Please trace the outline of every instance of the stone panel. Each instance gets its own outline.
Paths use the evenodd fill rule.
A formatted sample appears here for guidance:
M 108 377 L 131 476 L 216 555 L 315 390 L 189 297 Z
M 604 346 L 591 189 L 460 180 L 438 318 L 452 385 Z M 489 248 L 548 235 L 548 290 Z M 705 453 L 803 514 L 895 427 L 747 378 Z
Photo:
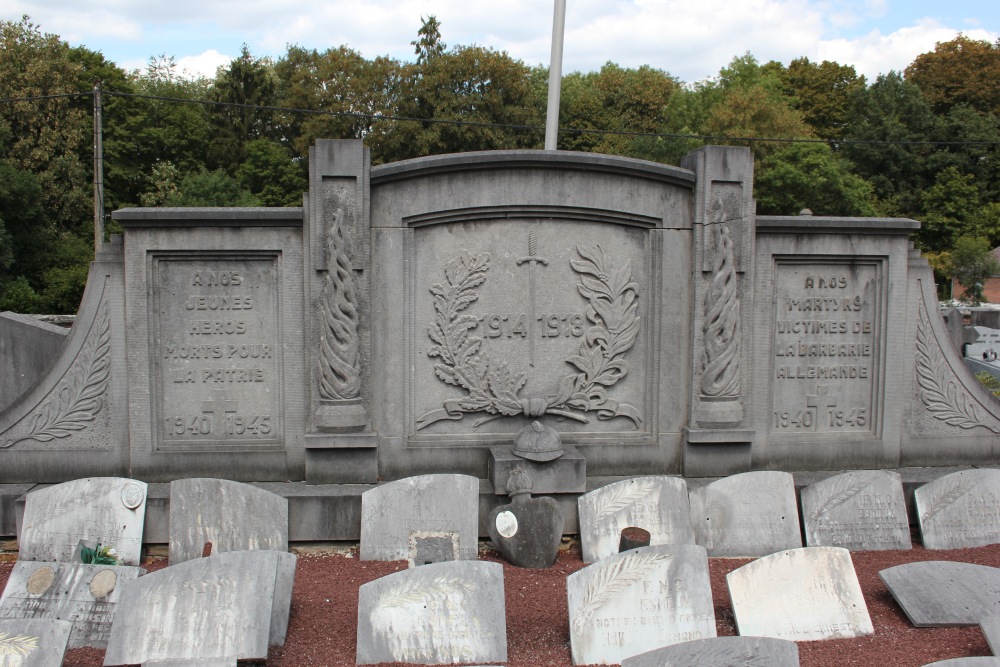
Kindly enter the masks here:
M 760 637 L 720 637 L 690 641 L 673 645 L 624 659 L 621 667 L 752 667 L 756 665 L 771 667 L 799 667 L 798 647 L 794 642 L 780 639 Z
M 68 621 L 49 619 L 0 619 L 0 667 L 61 667 L 73 624 Z
M 889 568 L 878 572 L 880 577 L 914 626 L 925 627 L 964 625 L 976 625 L 988 617 L 1000 612 L 1000 569 L 976 564 L 944 561 L 926 561 L 909 563 Z
M 472 560 L 478 558 L 478 506 L 479 480 L 470 476 L 441 474 L 416 476 L 382 485 L 364 492 L 362 499 L 360 554 L 361 560 L 413 560 L 418 540 L 430 537 L 447 537 L 456 543 L 455 560 Z
M 203 556 L 206 543 L 211 543 L 210 553 L 264 549 L 284 552 L 288 550 L 288 502 L 285 498 L 250 485 L 227 480 L 198 478 L 173 481 L 170 488 L 170 544 L 169 557 L 171 565 Z
M 119 563 L 123 565 L 135 565 L 139 562 L 145 512 L 147 486 L 145 482 L 121 478 L 86 478 L 35 490 L 27 494 L 19 544 L 19 560 L 71 562 L 80 540 L 92 541 L 117 549 Z
M 833 546 L 856 550 L 911 549 L 910 529 L 901 479 L 896 471 L 867 471 L 854 471 L 835 476 L 804 488 L 801 493 L 801 501 L 807 546 Z
M 566 577 L 573 664 L 619 664 L 625 658 L 668 645 L 715 636 L 716 629 L 706 551 L 697 545 L 646 546 L 606 558 Z
M 846 549 L 834 547 L 809 547 L 772 554 L 734 570 L 726 578 L 738 633 L 743 636 L 771 637 L 793 641 L 808 641 L 854 637 L 873 634 L 874 630 L 849 553 Z
M 238 660 L 266 660 L 269 645 L 283 644 L 291 599 L 291 584 L 296 558 L 293 554 L 263 551 L 226 552 L 213 557 L 189 561 L 150 574 L 127 587 L 120 602 L 121 611 L 111 633 L 104 665 L 132 665 L 154 660 L 196 660 L 234 655 Z
M 931 549 L 951 549 L 981 546 L 1000 542 L 1000 470 L 990 469 L 973 469 L 948 474 L 915 490 L 914 499 L 924 547 Z
M 118 605 L 126 585 L 140 577 L 145 571 L 139 567 L 48 563 L 19 561 L 14 566 L 0 602 L 0 618 L 19 618 L 67 620 L 73 623 L 68 646 L 72 648 L 87 646 L 102 648 L 107 645 Z
M 451 562 L 433 564 L 389 575 L 362 585 L 359 590 L 356 664 L 395 662 L 434 664 L 490 662 L 507 662 L 507 640 L 502 566 L 496 563 L 476 562 Z
M 628 527 L 638 527 L 649 531 L 652 545 L 693 543 L 686 482 L 679 477 L 635 477 L 608 485 L 578 498 L 581 547 L 584 562 L 591 563 L 618 553 L 621 530 Z
M 754 557 L 763 556 L 782 550 L 802 546 L 799 518 L 793 478 L 789 473 L 773 471 L 760 471 L 734 475 L 694 489 L 690 493 L 691 518 L 696 543 L 704 546 L 712 557 Z

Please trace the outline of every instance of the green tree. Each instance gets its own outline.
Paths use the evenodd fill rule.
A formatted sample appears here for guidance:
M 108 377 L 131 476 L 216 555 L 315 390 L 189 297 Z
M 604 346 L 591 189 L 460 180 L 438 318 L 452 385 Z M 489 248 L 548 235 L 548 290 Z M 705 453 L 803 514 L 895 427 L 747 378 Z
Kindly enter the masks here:
M 816 215 L 839 216 L 875 216 L 877 212 L 873 204 L 873 187 L 851 171 L 844 160 L 837 157 L 826 143 L 798 143 L 783 146 L 758 163 L 755 172 L 755 193 L 758 215 L 795 215 L 807 207 Z
M 852 96 L 865 86 L 865 78 L 857 74 L 853 66 L 827 61 L 815 63 L 806 58 L 799 58 L 792 61 L 780 76 L 786 96 L 794 101 L 791 106 L 801 112 L 805 121 L 820 138 L 835 139 L 840 137 L 847 122 Z
M 236 180 L 220 169 L 212 171 L 202 169 L 184 177 L 179 184 L 177 192 L 168 197 L 165 203 L 167 206 L 184 207 L 239 207 L 256 206 L 260 203 L 256 198 L 240 186 Z
M 980 237 L 979 230 L 975 228 L 980 208 L 979 192 L 971 175 L 963 174 L 955 167 L 948 167 L 939 174 L 933 185 L 920 193 L 922 226 L 917 236 L 919 245 L 923 248 L 934 251 L 941 251 L 952 247 L 958 238 Z
M 991 276 L 1000 274 L 1000 262 L 992 255 L 988 241 L 983 237 L 963 236 L 956 240 L 954 248 L 951 252 L 948 267 L 950 275 L 966 289 L 961 299 L 977 305 L 983 300 L 983 288 L 987 279 Z
M 252 194 L 262 206 L 301 206 L 303 192 L 308 189 L 307 179 L 302 170 L 301 164 L 293 160 L 290 150 L 268 139 L 257 139 L 247 144 L 245 160 L 237 170 L 237 181 L 242 188 Z
M 996 85 L 1000 77 L 1000 42 L 992 43 L 982 40 L 974 40 L 960 34 L 954 40 L 936 44 L 934 51 L 918 55 L 905 71 L 906 79 L 920 88 L 925 99 L 935 112 L 944 113 L 956 105 L 966 105 L 981 113 L 992 113 L 1000 115 L 1000 88 Z
M 244 43 L 240 55 L 232 60 L 227 68 L 220 69 L 210 89 L 211 99 L 226 105 L 211 107 L 212 136 L 208 151 L 212 162 L 232 173 L 246 156 L 246 146 L 249 141 L 274 136 L 273 110 L 264 107 L 272 107 L 276 104 L 278 87 L 272 63 L 266 58 L 254 58 Z

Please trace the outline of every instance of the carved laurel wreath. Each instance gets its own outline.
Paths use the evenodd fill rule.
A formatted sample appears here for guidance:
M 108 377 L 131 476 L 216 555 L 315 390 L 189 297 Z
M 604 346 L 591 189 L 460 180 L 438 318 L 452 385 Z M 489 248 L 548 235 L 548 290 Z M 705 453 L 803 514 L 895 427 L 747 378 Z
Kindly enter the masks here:
M 639 331 L 638 284 L 632 280 L 630 260 L 617 269 L 598 244 L 590 248 L 578 245 L 576 250 L 583 259 L 569 262 L 581 279 L 576 289 L 588 300 L 587 317 L 593 324 L 583 335 L 578 353 L 564 360 L 579 371 L 565 375 L 559 382 L 557 392 L 544 398 L 521 397 L 520 392 L 527 380 L 526 373 L 513 371 L 504 361 L 494 361 L 481 351 L 482 339 L 468 334 L 477 326 L 478 319 L 462 312 L 480 298 L 476 289 L 485 282 L 490 260 L 489 253 L 463 253 L 445 265 L 445 281 L 431 285 L 436 316 L 427 333 L 434 344 L 427 353 L 442 360 L 433 369 L 442 382 L 464 388 L 467 393 L 463 398 L 445 400 L 442 408 L 428 412 L 416 420 L 417 431 L 441 419 L 459 420 L 467 413 L 485 412 L 490 415 L 474 422 L 476 427 L 500 417 L 522 414 L 531 418 L 549 414 L 589 423 L 586 412 L 595 412 L 599 421 L 626 416 L 638 428 L 643 418 L 634 406 L 609 398 L 607 390 L 628 374 L 629 364 L 623 357 L 633 346 Z
M 94 420 L 105 404 L 103 396 L 108 387 L 110 368 L 110 325 L 106 307 L 102 305 L 98 315 L 96 335 L 90 336 L 69 376 L 61 385 L 55 395 L 42 405 L 40 409 L 31 416 L 28 435 L 3 443 L 0 448 L 9 448 L 23 441 L 32 440 L 45 443 L 68 437 L 73 433 L 84 429 Z

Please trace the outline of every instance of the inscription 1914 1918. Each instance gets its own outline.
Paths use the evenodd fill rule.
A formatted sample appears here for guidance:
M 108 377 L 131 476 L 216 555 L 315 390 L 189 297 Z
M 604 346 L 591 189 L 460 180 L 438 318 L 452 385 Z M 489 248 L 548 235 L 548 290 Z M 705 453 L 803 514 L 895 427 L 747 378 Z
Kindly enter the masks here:
M 246 257 L 244 252 L 238 256 L 191 259 L 160 257 L 154 263 L 157 277 L 156 338 L 156 386 L 159 396 L 156 424 L 157 449 L 167 450 L 239 445 L 257 446 L 277 442 L 280 389 L 280 364 L 277 322 L 278 305 L 274 279 L 275 261 L 273 256 Z
M 878 386 L 882 304 L 878 292 L 880 265 L 876 263 L 804 263 L 791 261 L 778 261 L 775 272 L 772 395 L 770 430 L 776 434 L 798 435 L 806 433 L 869 433 L 876 429 L 875 391 Z

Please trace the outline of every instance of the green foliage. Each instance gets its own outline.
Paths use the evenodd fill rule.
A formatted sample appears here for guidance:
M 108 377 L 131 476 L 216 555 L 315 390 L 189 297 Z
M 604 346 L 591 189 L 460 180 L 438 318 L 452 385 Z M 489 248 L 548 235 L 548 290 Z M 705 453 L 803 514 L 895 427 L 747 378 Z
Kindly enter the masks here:
M 865 86 L 865 77 L 857 75 L 853 66 L 827 61 L 820 63 L 810 62 L 808 58 L 800 58 L 792 61 L 786 70 L 779 73 L 785 94 L 794 101 L 791 105 L 802 113 L 805 121 L 820 138 L 833 139 L 840 137 L 847 122 L 852 97 Z
M 957 238 L 978 232 L 974 224 L 979 211 L 979 192 L 971 175 L 963 174 L 955 167 L 948 167 L 939 173 L 933 185 L 919 194 L 924 223 L 918 235 L 922 247 L 931 250 L 940 251 L 954 246 Z
M 114 549 L 109 546 L 103 546 L 98 543 L 94 549 L 85 546 L 81 546 L 80 553 L 81 560 L 83 564 L 106 565 L 117 565 L 118 560 Z
M 10 281 L 0 282 L 0 311 L 9 311 L 21 313 L 45 313 L 41 299 L 24 276 L 19 276 Z
M 296 162 L 288 149 L 268 139 L 258 139 L 247 144 L 245 160 L 238 169 L 236 178 L 241 188 L 252 194 L 262 206 L 301 206 L 303 192 L 308 189 L 308 182 L 302 168 L 302 161 Z
M 989 372 L 987 371 L 982 371 L 975 374 L 975 376 L 979 383 L 995 397 L 1000 398 L 1000 381 Z
M 963 236 L 956 240 L 954 247 L 951 252 L 947 267 L 950 275 L 966 288 L 962 300 L 977 305 L 983 300 L 983 287 L 988 277 L 995 275 L 1000 275 L 1000 262 L 992 254 L 987 240 L 981 237 Z
M 877 212 L 873 204 L 873 187 L 861 178 L 850 172 L 848 165 L 843 159 L 838 159 L 827 144 L 787 144 L 757 163 L 755 178 L 755 193 L 758 203 L 758 215 L 795 215 L 807 207 L 816 215 L 839 216 L 875 216 Z
M 918 55 L 905 71 L 907 80 L 919 87 L 927 103 L 938 113 L 944 113 L 956 105 L 966 105 L 981 113 L 991 113 L 1000 115 L 1000 88 L 996 85 L 1000 77 L 1000 43 L 995 44 L 982 40 L 974 40 L 960 34 L 951 41 L 936 44 L 934 51 Z
M 165 205 L 175 207 L 241 207 L 256 206 L 260 203 L 253 195 L 241 187 L 237 181 L 220 169 L 211 171 L 204 168 L 184 177 L 179 184 L 177 191 L 166 198 Z
M 232 60 L 228 68 L 220 70 L 211 87 L 212 99 L 228 106 L 211 107 L 212 136 L 209 148 L 209 156 L 213 163 L 223 167 L 232 172 L 246 157 L 246 144 L 251 141 L 271 136 L 274 132 L 273 111 L 267 107 L 273 107 L 277 100 L 277 82 L 272 63 L 267 58 L 255 59 L 244 43 L 240 56 Z

